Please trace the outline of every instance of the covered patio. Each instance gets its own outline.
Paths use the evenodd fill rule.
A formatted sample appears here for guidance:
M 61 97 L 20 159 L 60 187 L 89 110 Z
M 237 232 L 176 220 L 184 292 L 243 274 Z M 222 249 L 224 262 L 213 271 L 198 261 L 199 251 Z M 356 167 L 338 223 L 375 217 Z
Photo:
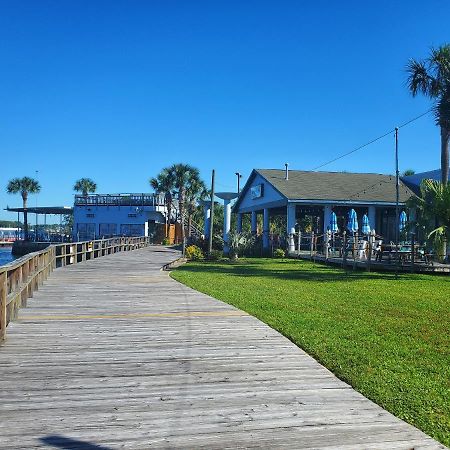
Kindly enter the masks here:
M 256 169 L 252 172 L 233 209 L 237 216 L 237 231 L 241 231 L 245 214 L 250 216 L 251 232 L 262 236 L 262 249 L 269 250 L 275 239 L 280 239 L 272 231 L 272 224 L 277 216 L 282 219 L 276 221 L 284 224 L 283 237 L 288 240 L 288 248 L 290 252 L 298 251 L 298 240 L 294 236 L 299 233 L 324 243 L 326 233 L 330 228 L 331 214 L 336 213 L 337 227 L 341 232 L 346 229 L 348 213 L 353 208 L 357 215 L 360 229 L 362 225 L 362 216 L 367 215 L 371 230 L 375 230 L 377 237 L 385 243 L 394 241 L 396 234 L 396 184 L 395 177 L 388 175 L 339 172 L 320 172 L 268 169 Z M 405 202 L 415 194 L 400 180 L 399 199 L 400 210 L 406 209 Z M 407 212 L 410 219 L 414 218 L 414 210 Z

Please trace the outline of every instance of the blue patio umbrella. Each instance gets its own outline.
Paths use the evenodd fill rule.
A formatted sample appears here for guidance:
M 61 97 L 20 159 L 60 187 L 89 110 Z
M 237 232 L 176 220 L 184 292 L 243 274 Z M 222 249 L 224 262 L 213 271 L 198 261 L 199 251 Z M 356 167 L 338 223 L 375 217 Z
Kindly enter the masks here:
M 407 220 L 408 220 L 405 211 L 403 211 L 400 213 L 399 222 L 399 230 L 400 232 L 404 230 L 406 228 Z
M 367 235 L 370 234 L 371 230 L 368 217 L 366 214 L 364 214 L 362 220 L 362 227 L 361 229 L 362 233 Z
M 358 223 L 356 211 L 353 209 L 351 209 L 349 213 L 348 218 L 347 228 L 350 232 L 354 233 L 358 231 L 359 227 L 358 228 Z
M 335 213 L 333 212 L 332 211 L 330 218 L 330 230 L 332 233 L 336 233 L 339 231 L 337 223 L 337 217 Z

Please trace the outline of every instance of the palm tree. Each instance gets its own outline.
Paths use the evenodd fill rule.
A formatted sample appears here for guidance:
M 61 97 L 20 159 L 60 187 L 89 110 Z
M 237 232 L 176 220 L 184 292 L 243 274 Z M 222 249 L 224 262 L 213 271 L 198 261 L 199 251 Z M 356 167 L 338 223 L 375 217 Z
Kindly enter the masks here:
M 435 248 L 441 260 L 446 257 L 447 251 L 447 243 L 450 242 L 450 181 L 445 185 L 439 181 L 428 179 L 424 179 L 420 186 L 421 195 L 418 197 L 413 197 L 410 201 L 410 206 L 417 208 L 420 218 L 418 224 L 426 233 L 429 239 L 433 238 Z
M 81 192 L 86 199 L 89 193 L 93 193 L 96 191 L 97 187 L 96 183 L 91 179 L 89 178 L 81 178 L 75 182 L 73 189 L 77 192 Z
M 187 195 L 195 184 L 200 182 L 200 175 L 198 169 L 188 164 L 177 163 L 169 167 L 168 170 L 173 179 L 174 187 L 177 192 L 179 207 L 181 226 L 181 235 L 183 247 L 183 255 L 184 253 L 185 239 L 186 235 L 185 230 L 185 206 Z
M 27 202 L 29 194 L 36 194 L 40 192 L 41 188 L 38 181 L 32 178 L 28 177 L 21 178 L 14 178 L 9 181 L 6 189 L 8 194 L 13 194 L 20 193 L 22 197 L 23 202 L 24 228 L 24 239 L 28 241 L 28 231 L 27 208 Z
M 193 179 L 187 189 L 186 194 L 186 206 L 188 222 L 188 228 L 189 236 L 191 236 L 192 224 L 192 219 L 197 207 L 197 203 L 199 200 L 203 200 L 208 197 L 209 193 L 207 188 L 204 182 L 199 178 L 197 179 Z
M 449 162 L 449 151 L 448 147 L 450 135 L 450 44 L 446 44 L 437 48 L 431 48 L 429 56 L 423 60 L 410 59 L 407 68 L 408 77 L 407 82 L 408 87 L 413 96 L 416 96 L 419 92 L 433 100 L 433 107 L 436 123 L 440 128 L 441 132 L 441 172 L 442 182 L 445 186 L 448 182 Z
M 167 168 L 165 168 L 155 177 L 149 180 L 150 185 L 156 193 L 160 194 L 164 194 L 164 201 L 167 209 L 166 220 L 166 238 L 170 237 L 169 236 L 169 226 L 172 214 L 173 197 L 173 193 L 174 185 L 172 177 Z

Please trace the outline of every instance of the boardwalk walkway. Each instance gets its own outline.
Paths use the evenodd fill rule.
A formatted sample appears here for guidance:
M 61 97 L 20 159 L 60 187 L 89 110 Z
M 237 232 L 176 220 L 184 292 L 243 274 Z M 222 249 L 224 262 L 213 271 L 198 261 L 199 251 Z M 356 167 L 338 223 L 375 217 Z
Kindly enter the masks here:
M 251 316 L 173 281 L 158 268 L 176 257 L 175 252 L 161 248 L 149 248 L 117 254 L 56 270 L 19 316 L 20 320 L 9 325 L 7 342 L 0 348 L 0 449 L 71 448 L 89 450 L 171 448 L 259 448 L 424 449 L 444 448 L 416 429 L 397 419 L 350 388 L 286 339 Z

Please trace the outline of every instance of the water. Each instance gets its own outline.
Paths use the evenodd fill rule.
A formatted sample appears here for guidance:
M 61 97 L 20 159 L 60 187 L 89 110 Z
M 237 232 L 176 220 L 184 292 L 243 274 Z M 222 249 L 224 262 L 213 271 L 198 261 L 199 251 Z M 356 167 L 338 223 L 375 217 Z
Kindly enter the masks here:
M 10 262 L 14 260 L 15 259 L 13 255 L 11 253 L 11 247 L 0 247 L 0 266 L 1 266 Z

